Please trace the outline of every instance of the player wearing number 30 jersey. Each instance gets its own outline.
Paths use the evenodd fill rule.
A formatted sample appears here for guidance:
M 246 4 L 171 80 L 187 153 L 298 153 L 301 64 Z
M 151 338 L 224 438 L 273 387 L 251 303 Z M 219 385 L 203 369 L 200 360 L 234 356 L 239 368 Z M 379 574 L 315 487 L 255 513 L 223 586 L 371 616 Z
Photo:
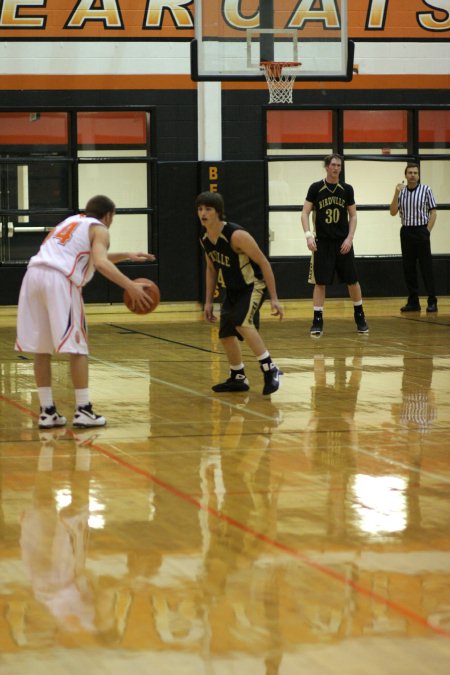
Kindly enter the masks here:
M 341 181 L 336 184 L 328 184 L 326 180 L 322 180 L 312 184 L 309 188 L 306 199 L 314 204 L 314 221 L 316 238 L 339 239 L 343 240 L 348 236 L 349 230 L 348 207 L 355 205 L 354 191 L 352 186 Z
M 321 337 L 323 330 L 323 309 L 327 284 L 332 284 L 336 275 L 340 282 L 347 284 L 349 293 L 354 305 L 354 317 L 358 332 L 367 334 L 368 330 L 362 306 L 362 297 L 355 264 L 353 242 L 357 221 L 357 215 L 353 187 L 339 179 L 342 166 L 342 156 L 333 153 L 323 159 L 327 177 L 310 185 L 302 210 L 301 221 L 308 248 L 311 252 L 311 260 L 309 282 L 314 284 L 313 300 L 314 306 L 314 319 L 309 333 L 314 337 Z M 310 230 L 309 217 L 312 212 L 314 233 Z

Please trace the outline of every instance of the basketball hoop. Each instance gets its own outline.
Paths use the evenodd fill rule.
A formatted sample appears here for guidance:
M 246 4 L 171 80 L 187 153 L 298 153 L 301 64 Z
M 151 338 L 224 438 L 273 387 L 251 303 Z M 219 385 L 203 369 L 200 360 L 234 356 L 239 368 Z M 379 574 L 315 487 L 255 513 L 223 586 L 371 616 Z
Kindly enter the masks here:
M 263 61 L 262 61 L 259 65 L 264 72 L 270 95 L 269 104 L 278 103 L 293 103 L 293 87 L 296 77 L 296 73 L 287 73 L 283 72 L 284 68 L 294 68 L 300 66 L 300 62 Z

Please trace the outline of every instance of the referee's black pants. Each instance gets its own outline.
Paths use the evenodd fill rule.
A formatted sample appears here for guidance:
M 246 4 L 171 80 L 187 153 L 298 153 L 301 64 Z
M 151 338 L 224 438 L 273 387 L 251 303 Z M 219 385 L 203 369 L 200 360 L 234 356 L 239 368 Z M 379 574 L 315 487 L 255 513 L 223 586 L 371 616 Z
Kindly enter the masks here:
M 436 301 L 431 249 L 430 242 L 430 233 L 427 226 L 402 226 L 400 231 L 401 247 L 403 263 L 404 276 L 408 292 L 408 302 L 416 305 L 419 301 L 419 291 L 417 271 L 417 262 L 419 266 L 429 301 Z

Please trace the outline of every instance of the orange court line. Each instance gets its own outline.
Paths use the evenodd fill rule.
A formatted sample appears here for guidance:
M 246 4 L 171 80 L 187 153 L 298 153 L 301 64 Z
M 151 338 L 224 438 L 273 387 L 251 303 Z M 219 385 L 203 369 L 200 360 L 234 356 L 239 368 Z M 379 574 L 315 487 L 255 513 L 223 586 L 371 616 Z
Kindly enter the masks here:
M 218 519 L 231 525 L 235 528 L 263 542 L 272 548 L 284 553 L 332 579 L 352 588 L 357 592 L 387 607 L 401 615 L 429 629 L 435 633 L 450 639 L 450 631 L 430 624 L 427 619 L 408 607 L 392 601 L 348 578 L 331 568 L 316 562 L 301 552 L 276 540 L 213 508 L 205 505 L 191 495 L 160 479 L 149 471 L 141 468 L 124 459 L 95 443 L 90 443 L 90 447 L 119 465 L 161 487 L 169 493 L 190 504 L 199 510 L 204 511 Z M 0 399 L 17 408 L 29 416 L 38 416 L 30 410 L 15 401 L 4 396 L 0 395 Z M 75 432 L 67 428 L 67 433 L 75 438 Z

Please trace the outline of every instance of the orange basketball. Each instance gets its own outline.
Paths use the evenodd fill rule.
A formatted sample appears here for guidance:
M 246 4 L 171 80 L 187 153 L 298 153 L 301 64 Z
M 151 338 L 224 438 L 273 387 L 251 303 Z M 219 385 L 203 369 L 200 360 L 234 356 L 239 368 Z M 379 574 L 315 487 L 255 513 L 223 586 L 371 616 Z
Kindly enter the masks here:
M 146 310 L 132 309 L 132 302 L 130 296 L 126 290 L 124 291 L 123 298 L 124 303 L 130 311 L 132 311 L 137 314 L 147 314 L 154 311 L 159 304 L 160 300 L 160 292 L 159 288 L 155 283 L 148 279 L 142 278 L 138 278 L 133 281 L 140 282 L 145 282 L 150 285 L 144 288 L 145 291 L 149 298 L 151 302 L 151 307 Z

